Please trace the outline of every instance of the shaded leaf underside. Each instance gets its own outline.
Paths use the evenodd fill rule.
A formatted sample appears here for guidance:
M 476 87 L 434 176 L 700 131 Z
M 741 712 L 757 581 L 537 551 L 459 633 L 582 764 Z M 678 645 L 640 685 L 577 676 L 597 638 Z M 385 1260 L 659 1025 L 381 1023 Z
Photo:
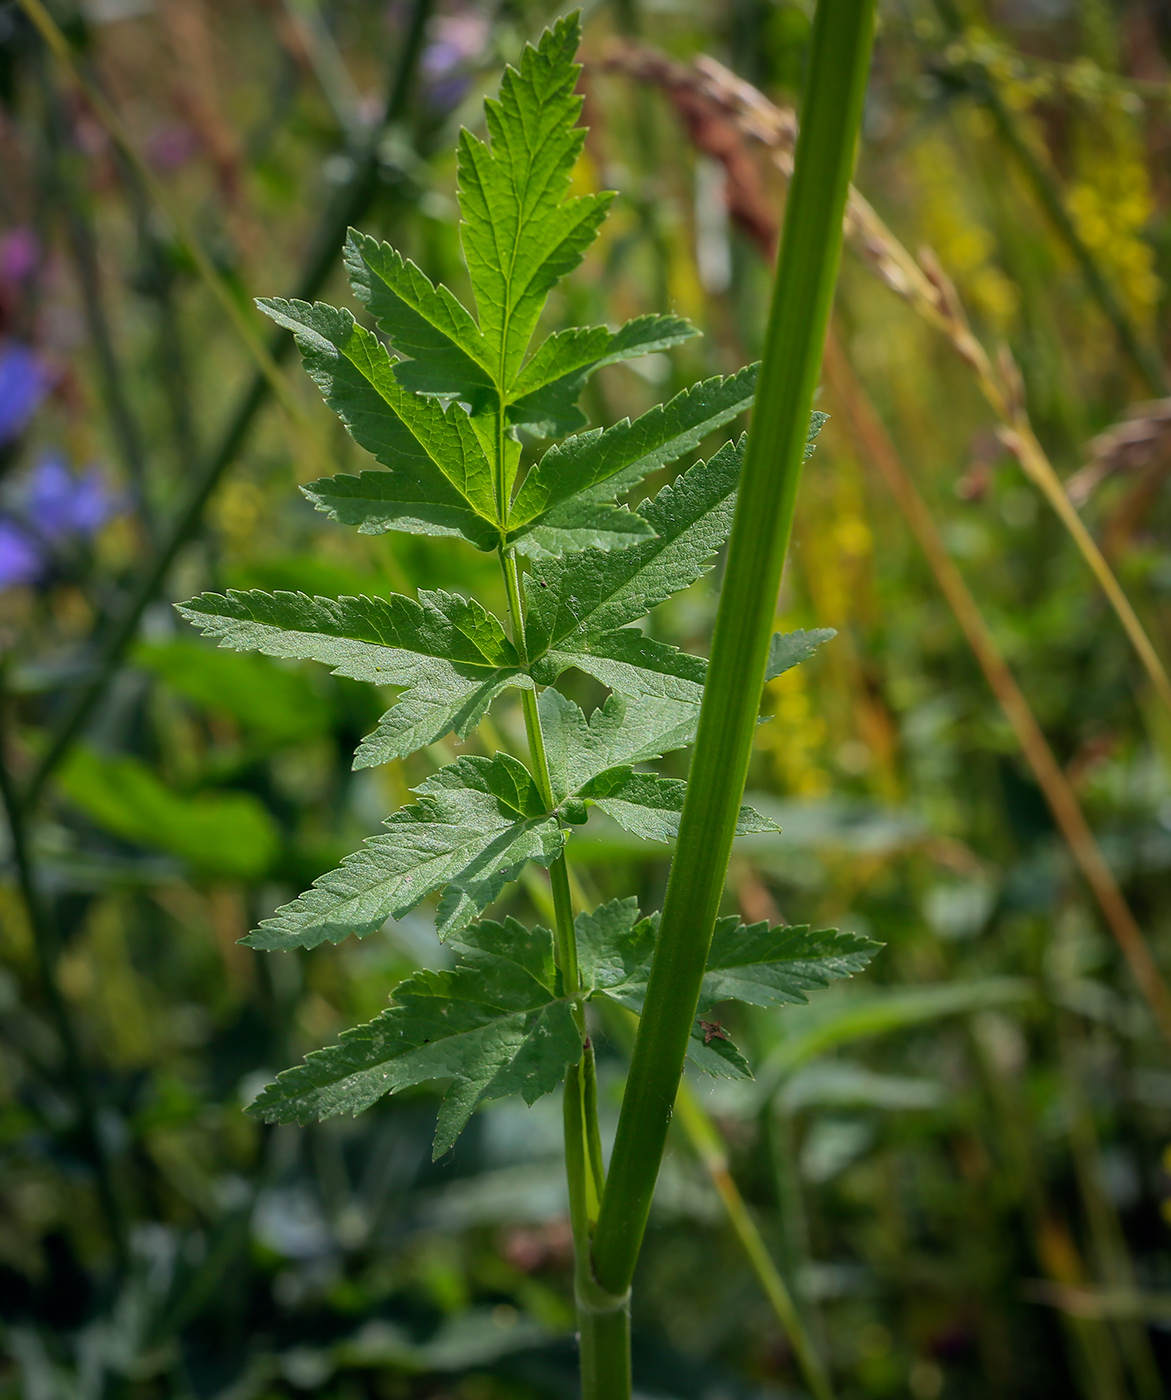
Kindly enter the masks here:
M 551 935 L 543 929 L 528 930 L 510 918 L 501 924 L 483 921 L 453 944 L 460 960 L 452 970 L 418 972 L 397 987 L 393 1004 L 372 1022 L 344 1032 L 339 1044 L 310 1054 L 303 1063 L 284 1072 L 252 1103 L 249 1112 L 270 1122 L 311 1121 L 347 1113 L 356 1114 L 387 1093 L 442 1078 L 451 1081 L 440 1110 L 434 1144 L 436 1158 L 450 1148 L 479 1102 L 519 1092 L 529 1104 L 558 1086 L 567 1066 L 581 1058 L 581 1042 L 568 1004 L 556 998 Z
M 542 927 L 529 931 L 509 917 L 502 924 L 484 920 L 451 940 L 458 960 L 452 970 L 418 972 L 397 987 L 391 1005 L 372 1022 L 344 1033 L 339 1044 L 310 1054 L 303 1063 L 281 1074 L 248 1109 L 268 1122 L 310 1121 L 346 1113 L 356 1114 L 387 1093 L 436 1080 L 450 1080 L 439 1114 L 434 1146 L 436 1158 L 450 1148 L 478 1104 L 517 1092 L 530 1104 L 554 1089 L 582 1051 L 569 1003 L 560 997 L 551 934 Z M 734 997 L 758 1006 L 805 1002 L 807 990 L 860 971 L 879 946 L 857 935 L 762 925 L 746 927 L 733 918 L 718 921 L 700 1008 Z M 576 932 L 586 997 L 611 999 L 637 1012 L 642 1008 L 658 917 L 641 918 L 635 900 L 626 898 L 577 916 Z M 751 1077 L 739 1050 L 709 1021 L 697 1016 L 689 1045 L 689 1058 L 704 1071 L 725 1077 Z

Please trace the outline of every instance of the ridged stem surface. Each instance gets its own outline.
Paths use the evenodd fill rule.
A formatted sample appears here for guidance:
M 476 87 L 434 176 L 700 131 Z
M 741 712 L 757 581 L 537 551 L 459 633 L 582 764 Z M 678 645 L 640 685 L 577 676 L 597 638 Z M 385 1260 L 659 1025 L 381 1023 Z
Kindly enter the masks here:
M 808 89 L 785 220 L 760 381 L 729 549 L 695 751 L 652 969 L 594 1242 L 593 1278 L 608 1295 L 622 1296 L 630 1286 L 645 1228 L 722 892 L 756 726 L 781 574 L 788 545 L 810 414 L 841 251 L 843 214 L 863 107 L 872 41 L 874 0 L 820 0 L 814 21 Z M 586 1391 L 587 1400 L 609 1400 L 604 1391 Z

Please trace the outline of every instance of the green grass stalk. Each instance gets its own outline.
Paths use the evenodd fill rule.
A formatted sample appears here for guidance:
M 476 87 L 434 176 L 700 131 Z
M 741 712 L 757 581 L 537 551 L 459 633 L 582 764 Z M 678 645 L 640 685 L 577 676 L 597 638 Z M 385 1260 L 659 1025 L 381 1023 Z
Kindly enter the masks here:
M 828 1374 L 785 1281 L 773 1260 L 754 1220 L 730 1173 L 725 1145 L 715 1125 L 685 1076 L 680 1080 L 676 1100 L 678 1120 L 713 1183 L 738 1242 L 792 1349 L 801 1373 L 815 1400 L 833 1400 L 834 1393 Z
M 842 220 L 865 94 L 873 31 L 873 0 L 820 0 L 814 23 L 808 92 L 785 223 L 758 395 L 735 516 L 695 751 L 655 956 L 594 1242 L 593 1279 L 611 1297 L 625 1295 L 633 1276 L 671 1116 L 718 907 L 752 747 L 778 590 L 792 523 L 808 424 L 841 251 Z M 587 1400 L 602 1400 L 604 1391 L 586 1391 Z

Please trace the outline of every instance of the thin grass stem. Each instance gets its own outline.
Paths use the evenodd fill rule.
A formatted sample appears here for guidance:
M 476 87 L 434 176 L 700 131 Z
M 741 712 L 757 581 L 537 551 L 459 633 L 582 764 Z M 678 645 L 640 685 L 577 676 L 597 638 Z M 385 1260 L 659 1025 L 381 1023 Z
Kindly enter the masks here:
M 259 410 L 266 404 L 273 385 L 269 377 L 258 371 L 249 383 L 155 555 L 99 647 L 91 680 L 76 692 L 20 797 L 26 809 L 33 806 L 105 693 L 126 650 L 136 635 L 143 613 L 160 590 L 181 549 L 199 533 L 207 505 L 223 477 L 240 452 Z M 312 300 L 335 267 L 346 230 L 362 216 L 378 191 L 379 147 L 388 125 L 402 118 L 411 91 L 433 0 L 415 0 L 402 48 L 392 70 L 384 120 L 371 135 L 349 183 L 325 211 L 294 295 L 299 300 Z M 282 333 L 272 336 L 268 351 L 278 363 L 291 352 L 290 338 Z
M 680 1080 L 675 1103 L 677 1120 L 707 1172 L 720 1198 L 730 1225 L 759 1284 L 791 1346 L 800 1371 L 815 1400 L 833 1400 L 834 1391 L 825 1367 L 806 1328 L 787 1285 L 779 1271 L 729 1171 L 726 1149 L 718 1130 L 687 1079 Z
M 1053 508 L 1103 590 L 1162 703 L 1171 711 L 1171 677 L 1110 565 L 1074 509 L 1057 474 L 1031 426 L 1017 368 L 1005 348 L 994 361 L 971 330 L 953 284 L 931 254 L 925 250 L 921 263 L 908 252 L 861 193 L 851 186 L 845 220 L 847 237 L 875 275 L 945 336 L 976 377 L 978 387 L 1001 424 L 1000 438 Z M 773 106 L 761 93 L 705 55 L 692 68 L 672 63 L 654 51 L 629 47 L 608 59 L 608 66 L 670 89 L 680 88 L 703 99 L 734 122 L 746 140 L 762 143 L 769 151 L 774 165 L 785 179 L 791 178 L 797 125 L 793 112 Z
M 1058 183 L 1012 113 L 987 70 L 976 63 L 967 63 L 955 73 L 992 117 L 1001 140 L 1025 176 L 1055 230 L 1082 271 L 1086 285 L 1117 336 L 1119 346 L 1152 394 L 1160 397 L 1168 392 L 1167 370 L 1154 347 L 1143 341 L 1096 257 L 1081 236 L 1067 208 Z M 963 33 L 960 18 L 951 0 L 936 0 L 936 8 L 953 38 Z
M 826 355 L 827 379 L 843 408 L 862 454 L 878 469 L 916 538 L 1034 774 L 1057 825 L 1100 908 L 1165 1039 L 1171 1044 L 1171 994 L 1142 932 L 1099 847 L 1074 792 L 1055 757 L 1025 697 L 1004 660 L 968 586 L 950 556 L 927 507 L 906 470 L 892 441 L 832 337 Z

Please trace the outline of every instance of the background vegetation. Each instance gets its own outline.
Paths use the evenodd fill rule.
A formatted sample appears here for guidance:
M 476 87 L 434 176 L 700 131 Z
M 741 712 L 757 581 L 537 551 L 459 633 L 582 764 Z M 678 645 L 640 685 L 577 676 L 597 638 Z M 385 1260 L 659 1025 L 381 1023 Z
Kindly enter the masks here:
M 451 750 L 353 774 L 351 754 L 382 708 L 366 689 L 306 668 L 207 647 L 169 605 L 207 587 L 294 587 L 329 594 L 454 584 L 500 609 L 502 586 L 492 557 L 423 537 L 364 538 L 333 528 L 291 489 L 359 456 L 300 371 L 271 365 L 252 295 L 346 295 L 336 260 L 348 221 L 388 239 L 458 289 L 453 134 L 554 11 L 524 0 L 494 6 L 336 0 L 95 0 L 53 7 L 65 43 L 55 55 L 33 23 L 42 10 L 0 3 L 0 700 L 5 824 L 0 829 L 0 1393 L 34 1400 L 168 1397 L 486 1400 L 572 1395 L 571 1284 L 556 1100 L 491 1105 L 444 1160 L 429 1162 L 436 1095 L 406 1094 L 353 1121 L 268 1130 L 240 1112 L 272 1072 L 378 1010 L 399 978 L 444 956 L 424 913 L 369 939 L 302 955 L 256 955 L 235 940 L 336 861 Z M 1161 1396 L 1171 1369 L 1171 1078 L 1157 983 L 1131 936 L 1171 963 L 1171 723 L 1158 656 L 1138 654 L 1068 528 L 1084 520 L 1160 654 L 1171 649 L 1171 411 L 1160 397 L 1171 275 L 1171 28 L 1155 0 L 975 0 L 967 7 L 896 0 L 884 5 L 857 185 L 918 264 L 856 210 L 821 407 L 832 413 L 806 477 L 777 625 L 838 628 L 816 659 L 771 683 L 750 788 L 785 833 L 738 842 L 727 909 L 867 931 L 888 944 L 866 975 L 798 1010 L 738 1015 L 734 1032 L 758 1068 L 753 1086 L 694 1085 L 722 1135 L 699 1156 L 681 1134 L 665 1166 L 640 1275 L 634 1379 L 642 1394 L 696 1400 L 803 1394 L 790 1343 L 728 1223 L 725 1162 L 844 1397 Z M 596 376 L 586 407 L 601 425 L 757 354 L 784 183 L 785 123 L 732 82 L 734 72 L 784 109 L 799 101 L 810 16 L 805 0 L 628 0 L 586 8 L 588 142 L 579 187 L 621 191 L 601 240 L 554 307 L 567 324 L 672 310 L 695 319 L 705 339 Z M 645 910 L 660 904 L 668 856 L 595 819 L 574 852 L 590 901 L 638 891 Z M 658 611 L 664 640 L 701 648 L 711 626 L 717 577 Z M 604 1116 L 612 1128 L 627 1049 L 619 1026 L 600 1044 Z M 524 917 L 546 917 L 539 876 L 525 897 Z M 521 741 L 519 711 L 500 720 L 501 747 Z M 1057 759 L 1047 770 L 1028 706 Z

